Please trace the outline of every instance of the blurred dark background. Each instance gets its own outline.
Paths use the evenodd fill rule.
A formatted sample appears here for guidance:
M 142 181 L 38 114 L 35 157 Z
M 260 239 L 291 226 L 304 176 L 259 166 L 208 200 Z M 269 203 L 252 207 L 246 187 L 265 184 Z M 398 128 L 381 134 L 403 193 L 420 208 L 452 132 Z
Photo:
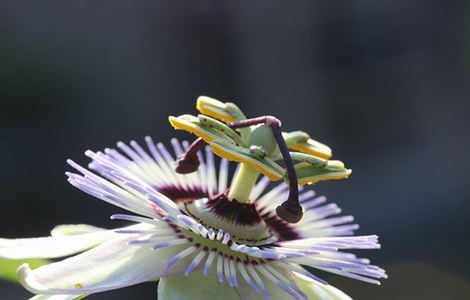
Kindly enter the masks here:
M 84 149 L 98 150 L 113 145 L 118 141 L 141 140 L 148 134 L 163 142 L 174 136 L 186 138 L 187 134 L 172 131 L 166 116 L 195 112 L 195 99 L 202 94 L 237 103 L 250 116 L 272 114 L 282 119 L 286 130 L 303 129 L 333 148 L 336 156 L 354 170 L 348 181 L 320 183 L 314 188 L 340 205 L 345 213 L 353 214 L 361 225 L 360 234 L 380 234 L 383 250 L 360 252 L 387 269 L 392 277 L 379 287 L 327 275 L 329 281 L 359 299 L 470 299 L 469 216 L 470 114 L 470 1 L 246 1 L 0 1 L 0 179 L 1 197 L 0 237 L 45 236 L 54 225 L 65 223 L 87 223 L 111 228 L 116 225 L 108 216 L 120 210 L 75 190 L 65 181 L 66 157 L 85 164 Z M 89 299 L 152 299 L 157 293 L 153 284 L 144 284 L 132 288 L 95 296 Z M 0 282 L 1 299 L 25 299 L 30 294 L 12 283 Z

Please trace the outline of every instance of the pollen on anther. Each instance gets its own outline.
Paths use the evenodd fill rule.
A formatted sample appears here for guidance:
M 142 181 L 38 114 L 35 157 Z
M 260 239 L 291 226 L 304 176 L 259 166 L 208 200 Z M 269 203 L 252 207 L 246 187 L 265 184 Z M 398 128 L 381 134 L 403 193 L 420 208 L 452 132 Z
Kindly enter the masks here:
M 84 286 L 80 283 L 76 283 L 74 286 L 75 289 L 82 289 L 83 287 Z

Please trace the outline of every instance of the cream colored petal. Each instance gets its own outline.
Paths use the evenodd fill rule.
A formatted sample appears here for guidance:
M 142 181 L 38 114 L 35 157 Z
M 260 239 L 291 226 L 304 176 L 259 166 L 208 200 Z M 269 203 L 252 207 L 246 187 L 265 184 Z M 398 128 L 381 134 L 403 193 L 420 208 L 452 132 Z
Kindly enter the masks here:
M 22 265 L 17 272 L 18 281 L 27 289 L 36 294 L 70 294 L 81 295 L 116 289 L 152 280 L 163 275 L 172 274 L 183 272 L 187 264 L 181 262 L 168 270 L 164 270 L 165 263 L 176 254 L 188 245 L 183 245 L 163 248 L 156 250 L 151 250 L 151 245 L 131 246 L 127 243 L 133 238 L 119 238 L 104 243 L 94 248 L 76 256 L 31 270 L 27 264 Z
M 161 278 L 158 287 L 158 300 L 184 300 L 207 299 L 239 300 L 240 299 L 236 292 L 233 288 L 229 287 L 226 281 L 221 283 L 217 280 L 215 271 L 213 270 L 209 273 L 207 277 L 202 274 L 202 270 L 192 272 L 189 276 L 179 275 L 165 277 Z
M 313 300 L 351 300 L 351 298 L 331 285 L 325 285 L 317 282 L 301 274 L 278 270 L 284 276 L 294 281 L 298 288 L 300 288 L 304 295 L 297 293 L 291 288 L 292 293 L 296 294 L 299 299 L 303 299 L 303 296 L 307 297 L 306 299 Z M 267 298 L 263 292 L 263 288 L 258 285 L 260 292 L 258 293 L 244 281 L 240 281 L 240 283 L 236 290 L 241 299 L 260 300 L 270 299 L 275 300 L 280 300 L 295 299 L 293 296 L 288 294 L 285 290 L 281 289 L 279 284 L 278 284 L 259 273 L 259 278 L 263 281 L 264 289 L 270 294 Z
M 11 239 L 0 239 L 0 258 L 13 259 L 42 258 L 56 258 L 70 255 L 84 251 L 117 236 L 112 230 L 107 230 L 87 225 L 60 225 L 52 230 L 51 236 L 47 237 Z
M 298 286 L 305 292 L 309 299 L 327 300 L 351 300 L 351 298 L 343 292 L 333 286 L 320 284 L 305 276 L 300 274 L 296 274 L 296 278 L 295 280 Z
M 80 300 L 86 297 L 86 295 L 37 295 L 33 297 L 28 300 Z

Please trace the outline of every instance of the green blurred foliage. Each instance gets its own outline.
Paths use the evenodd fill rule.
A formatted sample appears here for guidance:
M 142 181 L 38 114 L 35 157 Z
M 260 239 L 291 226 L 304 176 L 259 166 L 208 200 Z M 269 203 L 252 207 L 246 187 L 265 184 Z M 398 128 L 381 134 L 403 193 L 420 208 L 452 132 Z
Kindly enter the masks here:
M 32 269 L 36 268 L 43 265 L 48 264 L 50 261 L 42 259 L 34 259 L 18 260 L 0 259 L 0 279 L 4 279 L 17 282 L 16 281 L 16 271 L 18 267 L 24 263 L 28 263 Z

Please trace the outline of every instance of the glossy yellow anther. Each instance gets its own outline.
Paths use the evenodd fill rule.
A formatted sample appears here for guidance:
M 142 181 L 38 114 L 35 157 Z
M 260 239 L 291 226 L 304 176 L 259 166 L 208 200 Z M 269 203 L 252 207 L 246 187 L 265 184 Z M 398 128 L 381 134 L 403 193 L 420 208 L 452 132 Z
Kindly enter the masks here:
M 289 146 L 290 149 L 294 150 L 319 157 L 319 158 L 328 159 L 332 157 L 332 149 L 327 146 L 319 142 L 312 139 L 309 139 L 305 142 L 303 142 L 295 144 Z
M 314 184 L 320 181 L 331 180 L 336 180 L 348 178 L 352 171 L 344 168 L 344 164 L 340 161 L 330 160 L 325 167 L 321 168 L 317 168 L 313 167 L 308 163 L 304 162 L 299 163 L 295 165 L 296 172 L 298 179 L 298 183 L 301 185 L 310 184 Z
M 267 157 L 260 159 L 255 157 L 255 155 L 251 154 L 249 150 L 244 148 L 226 144 L 216 140 L 214 140 L 210 145 L 212 151 L 217 155 L 225 158 L 229 160 L 247 164 L 248 165 L 259 172 L 267 176 L 270 180 L 275 181 L 282 179 L 284 175 L 284 169 L 278 165 L 274 161 Z
M 226 140 L 229 140 L 223 134 L 219 134 L 216 130 L 205 129 L 203 125 L 200 124 L 200 120 L 198 118 L 191 115 L 183 115 L 178 117 L 170 116 L 169 119 L 170 124 L 177 130 L 182 130 L 187 131 L 196 135 L 197 136 L 202 138 L 206 143 L 210 143 L 213 140 L 219 138 Z
M 205 96 L 200 96 L 197 100 L 196 108 L 203 114 L 210 116 L 223 121 L 229 123 L 236 121 L 235 117 L 227 112 L 226 108 L 226 104 L 222 102 L 212 98 Z

